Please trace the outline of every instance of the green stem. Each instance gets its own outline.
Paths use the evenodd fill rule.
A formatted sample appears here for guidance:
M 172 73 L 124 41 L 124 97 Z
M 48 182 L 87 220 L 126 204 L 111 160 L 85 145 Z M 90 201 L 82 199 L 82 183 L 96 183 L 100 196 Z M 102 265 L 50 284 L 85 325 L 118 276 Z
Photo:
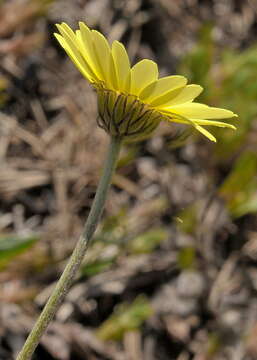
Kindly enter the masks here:
M 74 249 L 69 261 L 64 270 L 54 290 L 32 330 L 16 360 L 30 360 L 40 340 L 48 325 L 52 320 L 69 289 L 84 257 L 91 239 L 98 223 L 103 210 L 107 194 L 115 168 L 121 146 L 121 139 L 119 138 L 112 137 L 110 143 L 102 176 L 100 180 L 92 206 L 82 233 Z

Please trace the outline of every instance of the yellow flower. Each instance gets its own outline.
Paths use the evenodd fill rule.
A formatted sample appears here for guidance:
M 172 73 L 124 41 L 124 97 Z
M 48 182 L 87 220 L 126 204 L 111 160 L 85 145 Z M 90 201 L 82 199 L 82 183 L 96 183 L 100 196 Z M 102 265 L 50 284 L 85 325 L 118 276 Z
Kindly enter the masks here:
M 194 84 L 187 85 L 187 78 L 177 75 L 158 78 L 158 65 L 151 60 L 143 59 L 131 67 L 126 50 L 120 42 L 115 41 L 110 45 L 104 36 L 98 31 L 89 29 L 84 22 L 79 22 L 79 29 L 75 33 L 66 23 L 56 24 L 60 34 L 55 33 L 56 38 L 85 78 L 95 87 L 98 95 L 98 104 L 100 119 L 98 124 L 113 136 L 120 136 L 132 139 L 148 135 L 156 128 L 161 120 L 165 120 L 178 123 L 189 124 L 211 140 L 216 141 L 215 137 L 203 127 L 207 125 L 235 129 L 233 125 L 219 121 L 214 121 L 209 119 L 222 119 L 237 116 L 231 111 L 219 108 L 212 107 L 192 101 L 203 91 L 201 86 Z

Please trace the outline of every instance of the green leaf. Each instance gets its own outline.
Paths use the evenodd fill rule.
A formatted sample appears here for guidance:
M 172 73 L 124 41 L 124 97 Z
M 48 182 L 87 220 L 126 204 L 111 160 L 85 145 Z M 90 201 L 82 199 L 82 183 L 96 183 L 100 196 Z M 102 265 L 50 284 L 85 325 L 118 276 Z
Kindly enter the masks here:
M 178 228 L 182 231 L 189 234 L 193 234 L 195 231 L 198 221 L 197 215 L 198 213 L 198 204 L 194 203 L 185 208 L 180 212 L 176 215 L 180 220 L 181 221 L 177 223 Z
M 146 297 L 141 295 L 142 296 L 137 297 L 132 304 L 123 303 L 117 306 L 114 311 L 112 315 L 100 326 L 96 332 L 96 334 L 100 339 L 105 340 L 118 340 L 122 338 L 124 334 L 128 331 L 134 330 L 139 328 L 145 320 L 149 318 L 153 313 L 152 309 L 149 302 Z
M 82 267 L 81 272 L 82 276 L 93 276 L 106 270 L 112 265 L 115 259 L 115 258 L 112 257 L 112 258 L 105 259 L 92 262 L 83 266 Z
M 138 254 L 139 253 L 150 253 L 163 241 L 168 238 L 168 233 L 165 229 L 161 228 L 157 227 L 159 228 L 154 228 L 134 238 L 128 242 L 128 248 L 129 252 Z
M 117 168 L 120 168 L 128 165 L 132 162 L 134 161 L 134 160 L 137 156 L 139 152 L 139 147 L 137 144 L 133 144 L 127 144 L 126 148 L 126 153 L 122 155 L 118 161 L 117 166 Z
M 179 67 L 178 72 L 188 77 L 191 83 L 196 83 L 201 85 L 205 88 L 203 92 L 197 99 L 198 102 L 206 103 L 213 106 L 230 109 L 239 115 L 239 117 L 231 119 L 231 123 L 237 127 L 237 131 L 233 131 L 226 129 L 218 129 L 214 127 L 211 129 L 213 134 L 217 139 L 217 145 L 214 149 L 216 162 L 221 163 L 228 161 L 237 154 L 240 149 L 251 141 L 254 145 L 254 122 L 257 116 L 256 97 L 257 99 L 257 46 L 255 45 L 244 50 L 237 51 L 228 48 L 222 49 L 213 41 L 212 32 L 212 27 L 208 24 L 202 27 L 199 34 L 199 40 L 192 50 L 184 58 Z
M 250 151 L 247 151 L 240 156 L 234 166 L 230 173 L 225 180 L 219 189 L 219 193 L 225 200 L 229 209 L 233 217 L 239 217 L 247 214 L 248 213 L 255 213 L 257 210 L 257 154 Z
M 183 270 L 192 269 L 195 267 L 196 261 L 196 251 L 194 247 L 190 246 L 189 246 L 181 249 L 178 254 L 178 263 L 179 267 Z
M 37 235 L 25 236 L 11 235 L 5 236 L 7 235 L 4 235 L 0 236 L 0 268 L 2 268 L 6 266 L 11 260 L 22 253 L 23 253 L 28 250 L 39 240 L 39 236 Z

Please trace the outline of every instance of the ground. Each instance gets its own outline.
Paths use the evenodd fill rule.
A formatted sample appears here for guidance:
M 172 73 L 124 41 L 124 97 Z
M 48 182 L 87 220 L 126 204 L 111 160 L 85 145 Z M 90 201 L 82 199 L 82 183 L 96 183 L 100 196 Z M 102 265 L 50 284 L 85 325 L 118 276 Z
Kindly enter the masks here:
M 36 352 L 35 359 L 42 360 L 124 360 L 211 360 L 248 360 L 257 358 L 256 336 L 257 332 L 257 218 L 257 166 L 256 145 L 257 51 L 254 43 L 257 29 L 257 1 L 193 0 L 131 0 L 127 1 L 87 0 L 9 0 L 0 2 L 0 198 L 0 307 L 0 360 L 14 359 L 53 288 L 78 238 L 94 197 L 108 143 L 108 136 L 97 125 L 96 95 L 67 57 L 54 38 L 55 23 L 64 21 L 75 28 L 80 20 L 104 33 L 110 41 L 117 39 L 126 45 L 132 62 L 144 58 L 151 58 L 159 64 L 161 75 L 174 73 L 187 75 L 190 81 L 199 83 L 206 88 L 201 100 L 211 105 L 229 108 L 239 114 L 236 134 L 227 129 L 215 133 L 219 142 L 215 145 L 189 129 L 163 123 L 150 139 L 134 144 L 127 144 L 123 148 L 101 223 L 80 272 Z

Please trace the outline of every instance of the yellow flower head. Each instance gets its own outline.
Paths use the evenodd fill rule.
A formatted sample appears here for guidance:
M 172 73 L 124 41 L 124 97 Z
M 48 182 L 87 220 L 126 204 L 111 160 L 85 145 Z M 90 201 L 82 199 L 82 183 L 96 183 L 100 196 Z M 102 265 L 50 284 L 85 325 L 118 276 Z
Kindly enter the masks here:
M 143 137 L 151 133 L 158 125 L 161 120 L 191 125 L 211 140 L 216 141 L 215 137 L 202 126 L 209 125 L 236 129 L 233 125 L 219 121 L 214 121 L 209 119 L 222 119 L 237 116 L 231 111 L 219 108 L 212 107 L 192 101 L 203 91 L 201 86 L 194 84 L 187 85 L 187 78 L 177 75 L 158 78 L 158 65 L 151 60 L 143 59 L 131 67 L 126 50 L 120 42 L 114 41 L 111 46 L 103 35 L 99 31 L 89 29 L 84 22 L 79 22 L 79 29 L 75 32 L 65 23 L 56 26 L 60 33 L 54 35 L 83 75 L 96 89 L 98 96 L 98 105 L 100 118 L 99 125 L 112 135 L 124 137 L 128 140 Z

